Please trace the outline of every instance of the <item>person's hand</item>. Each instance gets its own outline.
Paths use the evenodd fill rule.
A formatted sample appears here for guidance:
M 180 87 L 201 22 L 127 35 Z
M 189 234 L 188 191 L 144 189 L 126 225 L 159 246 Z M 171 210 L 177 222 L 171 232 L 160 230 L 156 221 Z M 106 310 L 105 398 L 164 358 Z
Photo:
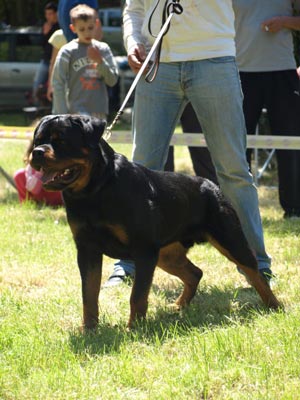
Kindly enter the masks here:
M 43 28 L 42 31 L 43 29 L 43 34 L 46 35 L 47 35 L 51 28 L 52 28 L 52 24 L 47 21 L 43 24 Z
M 266 32 L 275 33 L 276 33 L 283 29 L 284 27 L 284 17 L 273 17 L 262 22 L 261 27 L 262 30 Z
M 47 92 L 46 96 L 49 101 L 52 102 L 53 94 L 53 89 L 51 84 L 48 84 L 47 91 Z
M 103 59 L 101 53 L 99 49 L 91 44 L 87 49 L 87 54 L 88 58 L 89 58 L 93 61 L 99 64 L 101 64 Z
M 136 44 L 138 45 L 134 46 L 129 50 L 128 55 L 128 62 L 130 67 L 135 74 L 137 74 L 141 67 L 146 57 L 146 53 L 144 45 L 140 44 Z

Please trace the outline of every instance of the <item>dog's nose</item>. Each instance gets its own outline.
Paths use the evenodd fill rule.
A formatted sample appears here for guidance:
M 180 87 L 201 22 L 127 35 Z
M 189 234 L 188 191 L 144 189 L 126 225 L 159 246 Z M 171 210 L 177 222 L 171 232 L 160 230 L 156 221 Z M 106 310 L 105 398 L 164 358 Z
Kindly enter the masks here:
M 42 147 L 36 147 L 34 150 L 33 148 L 32 155 L 35 160 L 40 159 L 42 159 L 43 158 L 45 153 L 45 149 Z

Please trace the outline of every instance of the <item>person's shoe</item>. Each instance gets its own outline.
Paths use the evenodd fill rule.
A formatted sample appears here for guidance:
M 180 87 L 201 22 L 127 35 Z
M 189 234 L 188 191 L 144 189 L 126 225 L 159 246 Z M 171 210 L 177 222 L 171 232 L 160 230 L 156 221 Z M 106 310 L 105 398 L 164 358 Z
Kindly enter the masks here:
M 271 288 L 274 283 L 274 275 L 271 270 L 270 268 L 262 268 L 264 269 L 259 269 L 259 272 L 262 278 L 263 278 L 270 288 Z M 248 284 L 252 286 L 252 282 L 249 279 L 247 275 L 245 275 L 243 271 L 238 267 L 237 268 L 238 272 L 242 274 L 245 278 L 248 283 Z
M 269 287 L 271 287 L 274 282 L 274 276 L 270 268 L 263 268 L 265 269 L 260 269 L 259 272 L 263 279 L 265 280 Z
M 127 275 L 126 271 L 124 275 L 120 275 L 112 274 L 104 284 L 102 287 L 104 288 L 115 287 L 122 284 L 126 284 L 130 285 L 132 283 L 133 279 L 132 275 L 128 274 Z
M 283 218 L 285 219 L 289 219 L 300 218 L 300 211 L 297 209 L 289 209 L 284 212 Z

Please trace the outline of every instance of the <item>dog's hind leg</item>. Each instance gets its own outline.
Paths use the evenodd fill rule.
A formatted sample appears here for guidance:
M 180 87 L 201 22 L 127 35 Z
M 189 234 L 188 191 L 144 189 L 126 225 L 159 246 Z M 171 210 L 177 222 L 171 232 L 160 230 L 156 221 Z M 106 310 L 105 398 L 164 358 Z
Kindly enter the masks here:
M 158 266 L 167 272 L 178 277 L 183 281 L 184 285 L 183 291 L 176 301 L 176 305 L 181 308 L 189 304 L 196 292 L 199 283 L 202 277 L 203 273 L 201 269 L 197 267 L 186 257 L 187 250 L 180 242 L 176 242 L 164 247 L 160 251 L 159 255 Z
M 241 264 L 238 264 L 239 268 L 248 276 L 248 281 L 252 283 L 251 284 L 256 290 L 264 303 L 268 308 L 275 309 L 283 308 L 282 306 L 270 288 L 268 284 L 265 279 L 264 280 L 258 270 L 254 270 L 249 268 L 248 267 Z
M 280 303 L 273 293 L 266 281 L 262 278 L 257 268 L 257 264 L 256 260 L 254 256 L 247 245 L 242 244 L 247 241 L 244 239 L 237 244 L 242 247 L 240 247 L 244 252 L 243 261 L 238 257 L 232 254 L 229 250 L 225 248 L 217 241 L 213 237 L 208 236 L 207 238 L 209 242 L 221 252 L 225 256 L 231 261 L 235 263 L 247 276 L 249 281 L 252 285 L 257 291 L 261 298 L 264 303 L 268 308 L 277 309 L 282 307 Z M 244 262 L 244 257 L 248 257 L 249 262 L 246 266 Z
M 238 216 L 233 208 L 223 197 L 209 194 L 209 210 L 208 217 L 206 221 L 205 236 L 208 241 L 230 260 L 234 262 L 244 273 L 257 291 L 265 305 L 269 308 L 278 309 L 281 305 L 273 293 L 268 285 L 258 272 L 258 267 L 256 258 L 253 252 L 250 248 L 247 240 L 243 232 Z

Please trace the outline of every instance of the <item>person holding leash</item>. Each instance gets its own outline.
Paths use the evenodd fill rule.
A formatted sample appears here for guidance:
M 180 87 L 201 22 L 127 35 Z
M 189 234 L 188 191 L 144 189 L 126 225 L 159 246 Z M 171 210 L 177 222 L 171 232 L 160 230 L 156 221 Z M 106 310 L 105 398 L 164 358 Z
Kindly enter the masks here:
M 159 31 L 168 11 L 180 12 L 184 8 L 181 14 L 174 13 L 169 28 L 162 41 L 159 62 L 155 79 L 150 84 L 143 78 L 138 81 L 135 95 L 133 119 L 133 161 L 155 170 L 162 170 L 166 161 L 170 141 L 177 123 L 187 103 L 190 102 L 199 118 L 216 171 L 219 184 L 226 197 L 230 200 L 238 215 L 246 237 L 256 256 L 260 272 L 267 282 L 272 277 L 271 260 L 265 249 L 257 192 L 246 158 L 246 133 L 242 102 L 242 93 L 235 58 L 235 43 L 234 14 L 231 0 L 218 1 L 192 0 L 179 1 L 127 0 L 124 7 L 123 20 L 124 41 L 128 56 L 129 65 L 134 72 L 138 73 L 155 38 Z M 120 260 L 115 265 L 114 271 L 105 286 L 111 286 L 124 281 L 125 277 L 134 274 L 134 264 L 129 260 Z

